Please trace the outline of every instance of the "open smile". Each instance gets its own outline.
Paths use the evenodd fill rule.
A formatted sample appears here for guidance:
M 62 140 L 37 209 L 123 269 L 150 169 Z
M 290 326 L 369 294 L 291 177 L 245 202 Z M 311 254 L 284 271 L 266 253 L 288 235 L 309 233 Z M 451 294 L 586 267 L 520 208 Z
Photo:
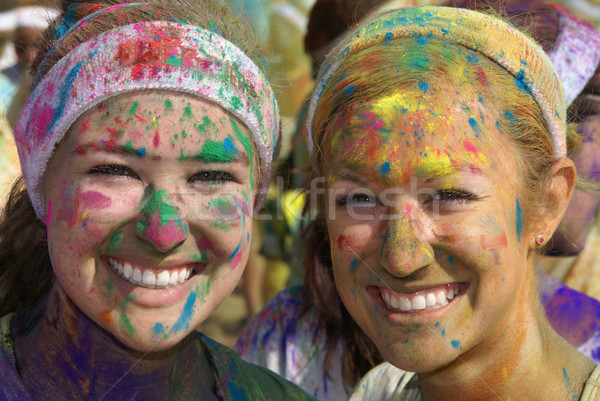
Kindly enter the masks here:
M 184 283 L 204 268 L 205 264 L 196 263 L 183 265 L 166 269 L 151 268 L 143 266 L 110 256 L 107 260 L 109 265 L 118 276 L 131 283 L 137 286 L 153 289 L 164 289 L 178 286 Z
M 465 293 L 468 287 L 468 283 L 451 283 L 443 285 L 429 288 L 409 293 L 404 293 L 396 292 L 386 288 L 374 287 L 369 288 L 368 291 L 378 300 L 389 309 L 397 313 L 416 313 L 443 308 L 457 298 Z

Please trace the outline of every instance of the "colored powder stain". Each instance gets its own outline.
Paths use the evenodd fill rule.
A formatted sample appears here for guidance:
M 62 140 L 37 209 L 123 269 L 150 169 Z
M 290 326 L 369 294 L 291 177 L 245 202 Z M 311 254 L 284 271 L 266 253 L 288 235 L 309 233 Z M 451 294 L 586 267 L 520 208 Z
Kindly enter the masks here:
M 230 117 L 230 121 L 236 136 L 244 148 L 250 165 L 250 177 L 252 178 L 254 177 L 253 170 L 253 161 L 252 146 L 250 141 L 248 137 L 242 131 L 233 117 Z M 254 189 L 254 179 L 251 179 L 250 182 L 252 191 Z
M 230 100 L 234 110 L 239 110 L 237 109 L 243 108 L 243 105 L 239 98 L 235 96 L 232 96 Z
M 459 349 L 461 348 L 460 345 L 460 341 L 458 340 L 453 340 L 452 339 L 451 344 L 455 349 Z
M 508 119 L 513 122 L 518 122 L 519 120 L 515 117 L 514 116 L 511 111 L 506 111 L 504 114 L 504 116 Z
M 122 305 L 122 310 L 120 316 L 120 322 L 123 327 L 131 334 L 135 334 L 135 330 L 132 325 L 126 313 L 125 314 L 125 309 L 127 305 L 130 301 L 135 299 L 135 295 L 130 294 L 123 300 Z
M 119 231 L 111 236 L 108 247 L 106 248 L 106 252 L 111 253 L 117 252 L 119 249 L 119 243 L 123 235 L 123 231 Z
M 393 33 L 391 32 L 387 32 L 384 37 L 385 41 L 384 39 L 383 44 L 385 44 L 389 43 L 389 42 L 393 37 Z
M 168 98 L 165 102 L 165 110 L 167 111 L 171 111 L 173 107 L 173 104 L 172 103 Z
M 422 81 L 418 83 L 418 88 L 425 93 L 427 93 L 429 90 L 429 84 L 427 82 L 423 81 Z
M 100 322 L 103 327 L 107 328 L 107 329 L 111 327 L 113 323 L 113 320 L 109 310 L 105 310 L 100 312 L 99 317 Z
M 449 258 L 448 256 L 448 262 L 450 265 L 454 265 L 454 259 L 451 255 Z
M 352 272 L 355 268 L 358 262 L 358 260 L 357 259 L 353 259 L 350 265 L 350 271 Z
M 182 226 L 180 214 L 178 208 L 171 203 L 168 191 L 161 190 L 154 193 L 141 210 L 142 215 L 145 216 L 145 221 L 138 221 L 136 224 L 136 230 L 143 232 L 145 236 L 155 243 L 160 244 L 173 244 L 181 242 L 187 234 L 187 226 Z
M 229 142 L 219 142 L 207 139 L 202 148 L 201 152 L 198 156 L 201 160 L 207 163 L 213 163 L 217 162 L 224 163 L 228 163 L 232 162 L 236 159 L 237 151 L 229 139 L 228 138 L 225 140 Z
M 445 329 L 442 329 L 441 335 L 444 336 L 445 336 Z
M 193 307 L 196 301 L 197 296 L 195 292 L 192 292 L 188 297 L 185 304 L 182 312 L 179 318 L 173 327 L 172 331 L 176 333 L 181 331 L 185 329 L 189 329 L 189 325 L 192 317 L 193 311 Z
M 231 395 L 233 401 L 250 401 L 246 393 L 246 391 L 241 390 L 235 383 L 231 381 L 227 381 L 228 388 Z
M 77 197 L 82 206 L 86 209 L 103 209 L 110 206 L 111 202 L 109 197 L 105 196 L 100 192 L 94 191 L 81 192 Z
M 105 284 L 109 295 L 109 297 L 111 293 L 113 288 L 114 281 L 114 277 L 109 277 L 106 281 L 106 283 Z
M 353 91 L 354 93 L 355 87 L 354 85 L 349 85 L 345 90 L 346 95 L 348 96 L 352 95 Z
M 195 253 L 192 257 L 192 259 L 200 262 L 205 261 L 207 261 L 207 253 L 203 251 L 202 251 L 200 255 L 196 254 Z
M 134 116 L 136 113 L 139 106 L 139 102 L 138 101 L 134 101 L 131 108 L 129 109 L 128 113 L 130 116 Z
M 153 141 L 153 145 L 156 149 L 158 147 L 160 142 L 160 138 L 158 133 L 159 132 L 155 133 Z
M 519 201 L 517 197 L 516 199 L 516 228 L 519 242 L 521 241 L 521 237 L 523 225 L 523 220 L 522 209 Z
M 80 70 L 85 62 L 80 61 L 70 70 L 65 79 L 61 87 L 59 94 L 59 101 L 57 106 L 55 107 L 51 122 L 45 132 L 50 132 L 50 129 L 52 129 L 60 116 L 64 115 L 64 109 L 68 98 L 73 97 L 73 84 L 78 75 Z
M 379 169 L 379 172 L 382 178 L 386 178 L 384 177 L 389 173 L 390 169 L 390 162 L 386 162 L 382 164 Z
M 52 214 L 52 204 L 50 199 L 48 202 L 48 203 L 46 215 L 46 225 L 48 226 L 51 220 Z
M 476 120 L 473 118 L 469 118 L 469 123 L 472 129 L 477 133 L 481 132 L 480 131 L 480 129 L 478 125 Z
M 183 117 L 189 119 L 191 119 L 193 116 L 192 111 L 189 105 L 185 107 Z
M 518 88 L 524 91 L 529 93 L 531 90 L 525 78 L 525 74 L 523 70 L 520 70 L 516 77 L 515 78 L 515 82 Z
M 478 155 L 479 152 L 478 151 L 472 143 L 466 140 L 463 141 L 463 146 L 466 151 L 471 153 L 475 155 Z
M 161 334 L 164 330 L 163 324 L 161 323 L 156 323 L 153 328 L 153 331 L 155 335 L 157 335 Z

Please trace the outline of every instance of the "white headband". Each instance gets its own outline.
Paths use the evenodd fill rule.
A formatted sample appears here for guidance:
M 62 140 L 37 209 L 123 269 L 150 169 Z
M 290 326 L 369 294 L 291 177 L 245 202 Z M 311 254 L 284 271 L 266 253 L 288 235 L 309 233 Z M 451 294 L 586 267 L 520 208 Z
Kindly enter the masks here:
M 72 124 L 85 112 L 106 99 L 128 92 L 151 89 L 164 89 L 195 95 L 218 104 L 241 120 L 250 131 L 263 164 L 262 190 L 266 191 L 270 169 L 279 141 L 280 124 L 278 110 L 274 94 L 264 75 L 251 59 L 237 47 L 218 34 L 196 26 L 160 21 L 137 23 L 113 29 L 79 45 L 56 63 L 35 88 L 25 106 L 15 127 L 15 136 L 27 189 L 38 218 L 43 220 L 45 208 L 41 185 L 42 178 L 55 148 Z M 256 211 L 263 200 L 258 197 Z

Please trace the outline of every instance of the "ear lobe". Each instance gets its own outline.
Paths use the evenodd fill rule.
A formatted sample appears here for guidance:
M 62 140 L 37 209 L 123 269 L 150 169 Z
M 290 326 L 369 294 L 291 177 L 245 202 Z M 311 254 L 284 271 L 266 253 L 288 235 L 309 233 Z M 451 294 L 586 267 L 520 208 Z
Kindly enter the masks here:
M 545 198 L 540 204 L 539 219 L 533 226 L 532 236 L 532 240 L 536 243 L 536 247 L 541 244 L 535 239 L 540 235 L 544 236 L 546 241 L 549 240 L 548 230 L 552 233 L 555 231 L 563 217 L 568 206 L 574 190 L 576 181 L 576 169 L 572 160 L 568 158 L 561 158 L 553 163 L 548 173 L 548 185 Z

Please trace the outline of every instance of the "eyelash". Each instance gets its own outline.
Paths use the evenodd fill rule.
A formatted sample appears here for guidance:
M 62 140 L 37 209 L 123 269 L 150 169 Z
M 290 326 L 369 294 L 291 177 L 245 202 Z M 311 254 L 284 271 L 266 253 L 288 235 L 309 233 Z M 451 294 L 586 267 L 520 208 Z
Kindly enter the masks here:
M 477 195 L 463 190 L 450 188 L 436 191 L 436 194 L 425 201 L 426 204 L 436 201 L 450 203 L 457 203 L 461 204 L 467 201 L 475 200 L 479 199 Z M 335 200 L 337 206 L 344 206 L 350 203 L 362 203 L 370 205 L 380 204 L 381 203 L 378 199 L 366 194 L 354 193 L 355 194 L 339 197 Z
M 221 184 L 227 181 L 235 181 L 235 177 L 231 174 L 223 171 L 208 170 L 206 171 L 200 171 L 191 176 L 188 180 L 189 184 L 197 181 Z M 137 179 L 139 179 L 138 175 L 128 167 L 120 165 L 100 165 L 94 167 L 89 170 L 89 173 L 101 175 L 123 177 L 131 177 Z

